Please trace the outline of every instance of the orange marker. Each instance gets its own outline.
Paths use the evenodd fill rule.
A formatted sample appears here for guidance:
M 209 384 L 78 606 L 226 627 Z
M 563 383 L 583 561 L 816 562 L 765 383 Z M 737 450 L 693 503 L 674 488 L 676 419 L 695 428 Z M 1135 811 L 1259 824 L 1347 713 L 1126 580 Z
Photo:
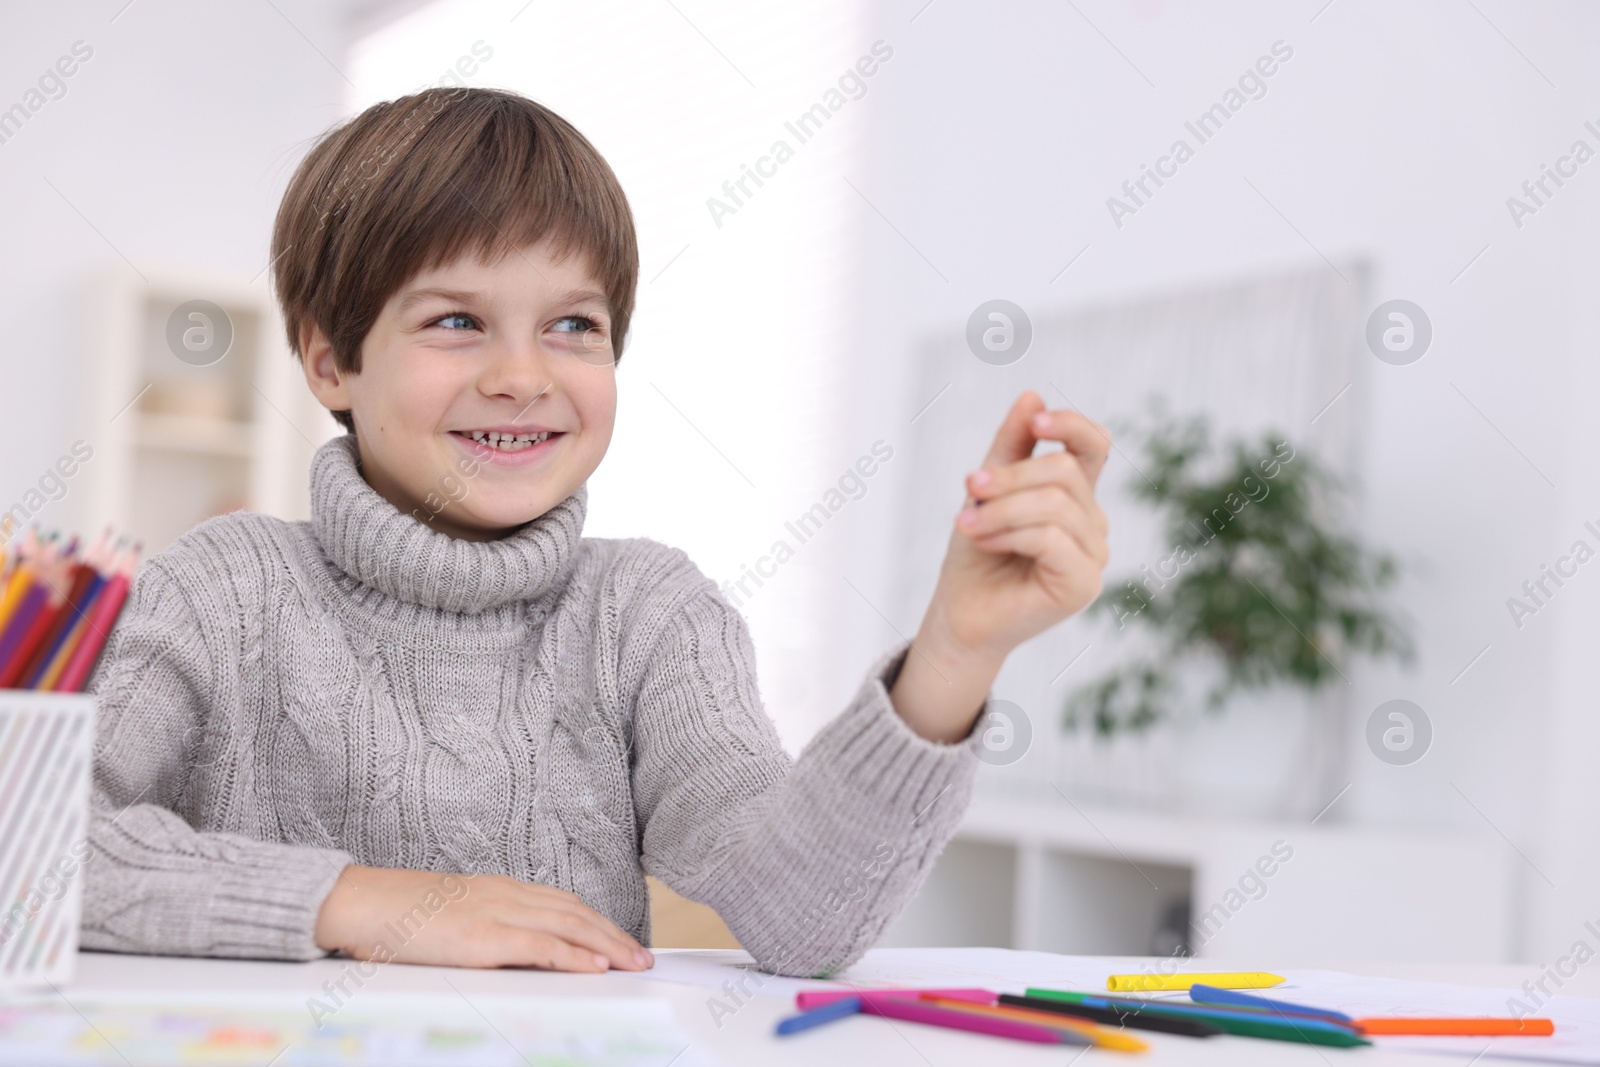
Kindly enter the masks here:
M 1053 1013 L 1005 1006 L 991 1006 L 925 994 L 919 998 L 947 1010 L 993 1018 L 1006 1019 L 1074 1034 L 1092 1041 L 1095 1046 L 1118 1051 L 1139 1052 L 1147 1050 L 1149 1046 L 1144 1042 L 1120 1032 L 1090 1022 Z
M 1355 1019 L 1354 1025 L 1361 1033 L 1369 1035 L 1492 1036 L 1551 1036 L 1554 1032 L 1553 1021 L 1547 1018 L 1514 1018 L 1498 1017 L 1476 1018 L 1453 1018 L 1384 1017 L 1378 1018 Z

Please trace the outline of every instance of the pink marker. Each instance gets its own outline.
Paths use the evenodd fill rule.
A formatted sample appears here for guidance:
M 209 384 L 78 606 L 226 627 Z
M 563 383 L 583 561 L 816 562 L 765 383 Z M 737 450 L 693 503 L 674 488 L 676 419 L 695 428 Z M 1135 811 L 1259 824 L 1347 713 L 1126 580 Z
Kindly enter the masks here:
M 940 1008 L 923 1001 L 871 993 L 861 993 L 862 1011 L 867 1014 L 1036 1043 L 1092 1046 L 1096 1043 L 1092 1037 L 1065 1029 L 1058 1029 L 986 1015 Z
M 798 993 L 796 997 L 796 1007 L 803 1011 L 823 1006 L 846 997 L 873 995 L 882 996 L 886 995 L 915 1000 L 924 995 L 935 995 L 943 998 L 993 1006 L 998 1002 L 998 995 L 991 991 L 973 988 L 935 989 L 881 989 L 816 990 Z

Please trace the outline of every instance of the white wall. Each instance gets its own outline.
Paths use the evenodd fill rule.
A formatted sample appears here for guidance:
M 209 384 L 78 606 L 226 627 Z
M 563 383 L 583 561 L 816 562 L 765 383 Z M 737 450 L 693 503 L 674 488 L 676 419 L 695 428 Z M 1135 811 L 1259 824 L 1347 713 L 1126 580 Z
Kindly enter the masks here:
M 7 205 L 0 270 L 0 314 L 6 324 L 0 367 L 4 382 L 5 448 L 0 450 L 0 498 L 9 506 L 79 437 L 93 446 L 104 429 L 94 415 L 88 336 L 79 285 L 98 271 L 125 271 L 130 276 L 169 269 L 255 281 L 264 293 L 270 223 L 292 168 L 313 136 L 341 116 L 341 75 L 317 54 L 340 57 L 346 42 L 342 6 L 309 0 L 277 0 L 273 4 L 219 5 L 189 0 L 128 5 L 118 2 L 35 5 L 10 20 L 0 39 L 0 107 L 9 107 L 79 40 L 93 51 L 66 82 L 66 95 L 44 104 L 0 149 L 0 201 Z M 48 506 L 37 519 L 45 528 L 76 529 L 83 520 L 83 495 L 70 485 L 66 497 Z
M 1494 828 L 1521 851 L 1519 956 L 1537 961 L 1571 945 L 1579 918 L 1600 914 L 1600 865 L 1593 861 L 1594 655 L 1600 580 L 1586 572 L 1518 632 L 1504 600 L 1582 533 L 1580 519 L 1600 515 L 1594 457 L 1593 318 L 1600 163 L 1591 163 L 1518 231 L 1504 201 L 1580 136 L 1600 148 L 1581 123 L 1600 116 L 1590 71 L 1598 26 L 1584 5 L 1334 3 L 1182 5 L 1161 2 L 968 5 L 914 1 L 878 4 L 874 33 L 896 43 L 896 65 L 873 102 L 870 164 L 863 190 L 900 233 L 867 210 L 859 212 L 867 281 L 857 301 L 862 354 L 857 437 L 902 425 L 925 399 L 910 395 L 914 346 L 931 332 L 958 331 L 978 302 L 1005 296 L 1042 317 L 1078 307 L 1352 256 L 1374 262 L 1374 300 L 1403 297 L 1423 305 L 1436 327 L 1432 350 L 1413 366 L 1371 365 L 1365 384 L 1360 532 L 1411 564 L 1399 602 L 1413 620 L 1421 659 L 1414 669 L 1362 669 L 1354 678 L 1357 724 L 1382 700 L 1406 696 L 1427 710 L 1437 732 L 1432 752 L 1409 768 L 1380 765 L 1351 731 L 1352 788 L 1326 818 L 1404 827 Z M 1279 39 L 1295 50 L 1251 103 L 1118 230 L 1104 203 Z M 897 501 L 887 493 L 857 513 L 848 571 L 861 588 L 889 597 L 900 563 L 896 544 L 879 536 Z M 974 393 L 942 399 L 925 418 L 996 421 L 1007 397 Z M 852 668 L 889 632 L 876 616 L 848 614 L 839 659 Z M 894 622 L 910 628 L 921 605 L 900 604 Z M 1035 709 L 1035 728 L 1052 728 L 1058 708 Z M 1115 538 L 1113 568 L 1137 558 Z M 1129 478 L 1127 462 L 1112 460 L 1106 479 Z M 1486 644 L 1492 647 L 1464 677 L 1451 681 Z M 1052 285 L 1051 279 L 1087 244 L 1084 256 Z
M 1356 708 L 1404 695 L 1428 709 L 1437 731 L 1433 752 L 1411 768 L 1381 766 L 1351 737 L 1354 785 L 1327 818 L 1401 827 L 1497 828 L 1520 852 L 1520 957 L 1548 960 L 1600 911 L 1600 860 L 1594 859 L 1596 635 L 1600 630 L 1600 568 L 1589 567 L 1519 631 L 1504 602 L 1599 517 L 1593 348 L 1600 161 L 1589 165 L 1518 231 L 1504 199 L 1600 121 L 1592 64 L 1598 25 L 1585 4 L 1361 2 L 1236 3 L 1199 12 L 1175 3 L 883 1 L 861 13 L 841 2 L 824 18 L 706 4 L 608 6 L 573 24 L 547 5 L 481 5 L 484 29 L 465 16 L 383 85 L 399 91 L 429 80 L 480 36 L 498 49 L 482 78 L 536 88 L 591 132 L 621 174 L 644 223 L 644 285 L 615 456 L 649 475 L 635 512 L 596 502 L 595 532 L 640 532 L 692 547 L 708 572 L 728 578 L 766 549 L 767 532 L 820 497 L 840 469 L 879 437 L 894 443 L 920 406 L 912 354 L 930 333 L 958 330 L 979 301 L 1004 295 L 1044 318 L 1081 307 L 1319 262 L 1366 256 L 1375 264 L 1374 296 L 1416 300 L 1435 322 L 1434 350 L 1411 367 L 1368 368 L 1360 530 L 1414 564 L 1401 601 L 1414 620 L 1422 657 L 1414 670 L 1360 670 Z M 1 107 L 81 38 L 96 54 L 0 151 L 6 254 L 0 262 L 8 446 L 0 454 L 0 498 L 15 499 L 76 437 L 95 438 L 84 415 L 75 284 L 91 270 L 176 267 L 257 276 L 282 187 L 310 140 L 360 96 L 319 54 L 345 67 L 343 7 L 303 0 L 237 5 L 113 1 L 31 7 L 0 36 Z M 916 622 L 920 605 L 895 601 L 909 562 L 893 534 L 896 503 L 912 490 L 897 459 L 751 605 L 753 627 L 786 738 L 800 742 L 854 689 L 868 660 Z M 716 228 L 703 202 L 880 38 L 895 56 L 747 208 Z M 1295 56 L 1149 204 L 1117 230 L 1104 202 L 1280 38 Z M 925 419 L 995 421 L 1007 397 L 997 388 L 944 396 Z M 664 392 L 747 471 L 752 493 L 660 399 Z M 42 517 L 71 527 L 75 496 Z M 631 103 L 657 117 L 640 134 Z

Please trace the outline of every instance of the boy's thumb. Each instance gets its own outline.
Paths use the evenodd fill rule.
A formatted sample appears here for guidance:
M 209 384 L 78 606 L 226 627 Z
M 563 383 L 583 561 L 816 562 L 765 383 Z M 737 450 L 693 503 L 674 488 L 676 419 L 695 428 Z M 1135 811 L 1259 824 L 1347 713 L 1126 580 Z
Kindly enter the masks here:
M 1031 427 L 1033 417 L 1046 409 L 1045 403 L 1037 393 L 1025 390 L 1013 404 L 999 428 L 989 451 L 982 464 L 985 469 L 1000 466 L 1027 458 L 1033 453 L 1037 439 Z

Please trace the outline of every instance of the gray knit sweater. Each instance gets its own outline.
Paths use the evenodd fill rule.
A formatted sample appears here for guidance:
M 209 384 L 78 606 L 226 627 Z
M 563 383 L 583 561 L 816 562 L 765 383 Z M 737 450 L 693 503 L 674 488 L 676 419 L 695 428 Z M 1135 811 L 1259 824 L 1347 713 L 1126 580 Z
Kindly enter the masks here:
M 792 761 L 761 706 L 746 623 L 682 552 L 651 541 L 581 538 L 585 488 L 504 540 L 471 543 L 436 532 L 388 503 L 362 479 L 355 437 L 346 435 L 321 446 L 312 462 L 312 520 L 292 523 L 242 511 L 204 522 L 140 568 L 128 606 L 89 687 L 99 698 L 89 862 L 85 865 L 84 947 L 134 952 L 295 959 L 319 957 L 312 932 L 320 905 L 346 864 L 504 875 L 566 889 L 648 944 L 647 871 L 687 897 L 711 905 L 764 968 L 798 976 L 832 971 L 858 958 L 913 895 L 965 809 L 975 773 L 977 736 L 950 746 L 921 739 L 896 715 L 887 695 L 906 648 L 885 655 L 844 710 Z

